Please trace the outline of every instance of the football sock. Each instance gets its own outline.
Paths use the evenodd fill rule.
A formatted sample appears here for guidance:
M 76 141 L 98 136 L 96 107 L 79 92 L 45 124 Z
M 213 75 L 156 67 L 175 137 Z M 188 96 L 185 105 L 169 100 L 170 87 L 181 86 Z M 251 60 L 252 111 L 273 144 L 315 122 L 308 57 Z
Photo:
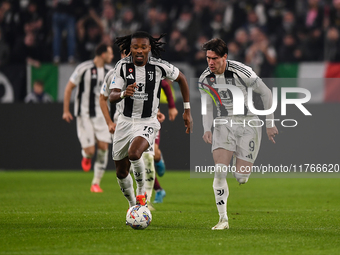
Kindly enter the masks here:
M 147 193 L 147 201 L 150 202 L 151 200 L 152 193 L 155 179 L 155 174 L 154 159 L 152 154 L 148 153 L 143 153 L 143 158 L 145 166 L 145 189 Z
M 91 156 L 86 154 L 84 150 L 82 150 L 81 153 L 84 158 L 93 158 Z
M 238 172 L 234 172 L 233 176 L 234 174 L 234 176 L 240 184 L 244 184 L 248 181 L 250 174 L 251 173 L 247 174 L 239 173 Z
M 106 167 L 108 162 L 108 150 L 102 150 L 98 149 L 97 151 L 97 155 L 96 160 L 94 164 L 94 177 L 92 181 L 92 184 L 96 184 L 100 185 L 100 182 L 105 172 Z
M 158 191 L 159 190 L 163 189 L 162 188 L 158 181 L 157 176 L 155 177 L 154 186 L 154 190 Z
M 222 218 L 228 219 L 227 214 L 227 200 L 229 193 L 228 185 L 226 179 L 227 175 L 227 171 L 223 172 L 222 168 L 226 169 L 227 166 L 223 164 L 216 164 L 215 167 L 215 174 L 213 184 L 213 188 L 217 207 L 220 217 L 220 219 L 224 219 Z
M 124 196 L 125 196 L 129 203 L 129 208 L 135 205 L 136 205 L 136 200 L 134 192 L 133 184 L 133 180 L 130 174 L 128 174 L 128 175 L 126 178 L 122 179 L 117 178 L 117 181 L 119 185 Z
M 133 167 L 133 170 L 135 178 L 137 184 L 136 195 L 144 195 L 145 191 L 144 182 L 145 184 L 145 179 L 144 175 L 145 167 L 144 162 L 142 157 L 137 160 L 130 160 L 131 163 Z

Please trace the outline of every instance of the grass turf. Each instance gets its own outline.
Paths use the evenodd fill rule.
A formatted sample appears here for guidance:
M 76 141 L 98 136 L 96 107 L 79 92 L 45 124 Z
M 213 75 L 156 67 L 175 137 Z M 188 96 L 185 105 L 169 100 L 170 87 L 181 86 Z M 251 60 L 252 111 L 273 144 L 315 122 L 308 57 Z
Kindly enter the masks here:
M 159 180 L 167 193 L 163 204 L 156 204 L 151 225 L 145 230 L 134 230 L 125 225 L 125 215 L 128 205 L 117 184 L 114 172 L 107 172 L 102 181 L 103 194 L 94 194 L 89 191 L 92 173 L 55 171 L 49 172 L 19 171 L 21 172 L 0 172 L 0 254 L 177 254 L 340 254 L 340 195 L 339 191 L 340 179 L 252 179 L 245 185 L 239 186 L 235 179 L 228 179 L 230 194 L 228 201 L 229 230 L 212 232 L 211 227 L 217 223 L 218 219 L 212 188 L 212 179 L 193 179 L 188 172 L 168 172 Z

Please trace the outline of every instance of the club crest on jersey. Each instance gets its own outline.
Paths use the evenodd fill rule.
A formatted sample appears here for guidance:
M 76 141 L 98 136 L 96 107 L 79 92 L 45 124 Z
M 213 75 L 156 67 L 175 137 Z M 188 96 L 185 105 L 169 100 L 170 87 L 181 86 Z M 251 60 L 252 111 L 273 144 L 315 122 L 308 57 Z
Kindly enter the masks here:
M 131 68 L 129 68 L 129 72 L 132 73 L 133 71 L 133 69 Z
M 152 71 L 148 71 L 149 79 L 149 81 L 152 81 L 154 77 L 154 72 Z
M 214 82 L 215 80 L 212 76 L 210 79 L 211 82 Z

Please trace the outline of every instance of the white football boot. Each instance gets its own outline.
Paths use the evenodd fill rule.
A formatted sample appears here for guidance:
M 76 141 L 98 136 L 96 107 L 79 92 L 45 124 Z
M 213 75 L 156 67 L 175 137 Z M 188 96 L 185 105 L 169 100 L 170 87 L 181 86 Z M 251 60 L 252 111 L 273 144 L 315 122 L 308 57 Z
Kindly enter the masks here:
M 218 224 L 213 227 L 212 226 L 212 230 L 220 230 L 229 229 L 228 219 L 222 218 L 221 218 L 218 223 Z

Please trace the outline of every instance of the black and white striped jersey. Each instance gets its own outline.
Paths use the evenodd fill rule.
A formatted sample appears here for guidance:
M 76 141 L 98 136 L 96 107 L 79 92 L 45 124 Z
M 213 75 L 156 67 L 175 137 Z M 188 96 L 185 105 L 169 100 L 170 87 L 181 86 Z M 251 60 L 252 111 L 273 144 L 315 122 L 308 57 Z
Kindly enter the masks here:
M 163 78 L 167 78 L 171 80 L 176 80 L 179 74 L 179 69 L 173 65 L 165 61 L 150 56 L 145 66 L 134 66 L 131 55 L 119 61 L 115 67 L 115 75 L 112 79 L 110 86 L 110 89 L 118 89 L 125 90 L 127 86 L 136 82 L 137 87 L 133 97 L 128 97 L 122 100 L 122 105 L 119 109 L 124 116 L 134 118 L 147 118 L 151 117 L 155 118 L 157 115 L 159 105 L 159 101 L 161 89 L 160 83 Z
M 258 86 L 258 82 L 259 78 L 253 70 L 248 66 L 236 61 L 227 60 L 226 71 L 222 74 L 215 74 L 210 71 L 209 67 L 202 73 L 199 79 L 198 84 L 199 90 L 201 94 L 209 92 L 214 98 L 213 99 L 208 95 L 207 99 L 211 101 L 211 100 L 215 100 L 217 109 L 217 117 L 226 116 L 233 116 L 233 95 L 229 89 L 223 88 L 216 88 L 216 84 L 223 85 L 233 85 L 237 87 L 242 90 L 244 96 L 245 108 L 244 114 L 250 116 L 255 115 L 249 111 L 247 101 L 248 103 L 248 88 Z
M 108 98 L 110 94 L 110 90 L 109 87 L 112 80 L 115 74 L 115 68 L 114 68 L 110 70 L 106 75 L 103 82 L 100 93 L 101 94 Z M 117 123 L 119 112 L 122 112 L 122 110 L 121 110 L 123 106 L 121 105 L 125 102 L 123 100 L 115 104 L 111 104 L 111 113 L 113 116 L 113 120 L 116 124 Z M 112 112 L 113 110 L 113 114 Z
M 77 89 L 75 99 L 74 116 L 85 116 L 94 117 L 102 114 L 99 104 L 99 98 L 101 86 L 104 80 L 106 74 L 112 67 L 108 65 L 100 68 L 97 68 L 92 60 L 88 60 L 78 65 L 73 73 L 70 78 L 70 81 L 76 85 Z

